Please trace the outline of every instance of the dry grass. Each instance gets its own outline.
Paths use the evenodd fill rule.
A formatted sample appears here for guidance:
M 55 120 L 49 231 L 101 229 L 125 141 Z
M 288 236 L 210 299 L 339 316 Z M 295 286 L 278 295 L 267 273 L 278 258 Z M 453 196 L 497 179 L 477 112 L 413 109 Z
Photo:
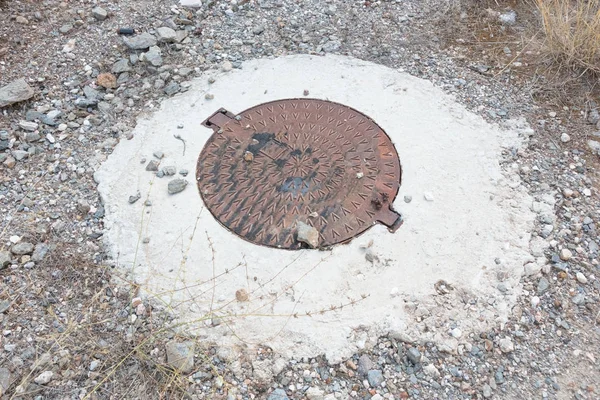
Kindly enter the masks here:
M 554 59 L 562 65 L 573 67 L 595 72 L 600 72 L 600 0 L 536 0 L 546 36 L 545 48 Z

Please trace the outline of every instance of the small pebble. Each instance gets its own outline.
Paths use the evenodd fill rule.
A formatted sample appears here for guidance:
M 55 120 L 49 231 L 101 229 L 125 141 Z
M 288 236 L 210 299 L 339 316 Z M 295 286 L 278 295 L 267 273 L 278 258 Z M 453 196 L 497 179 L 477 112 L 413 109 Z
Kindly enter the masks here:
M 586 284 L 588 281 L 588 280 L 583 273 L 579 272 L 576 273 L 576 278 L 578 282 L 582 284 Z

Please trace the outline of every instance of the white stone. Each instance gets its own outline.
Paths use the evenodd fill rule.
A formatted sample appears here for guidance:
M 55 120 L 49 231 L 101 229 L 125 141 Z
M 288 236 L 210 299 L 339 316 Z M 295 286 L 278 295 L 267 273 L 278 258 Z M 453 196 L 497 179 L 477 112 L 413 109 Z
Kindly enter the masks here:
M 37 123 L 28 121 L 21 120 L 20 122 L 19 120 L 19 126 L 24 130 L 33 132 L 33 131 L 37 130 L 39 126 Z
M 537 296 L 533 296 L 531 299 L 531 306 L 535 308 L 536 307 L 538 306 L 540 302 L 540 298 Z
M 560 256 L 561 260 L 566 261 L 570 260 L 571 259 L 573 254 L 572 253 L 569 249 L 564 248 L 560 250 Z
M 583 194 L 587 197 L 591 196 L 591 190 L 588 188 L 587 188 L 583 190 Z
M 462 336 L 462 332 L 459 328 L 455 328 L 451 330 L 450 333 L 451 336 L 458 339 L 459 338 Z
M 577 272 L 576 274 L 576 278 L 579 283 L 585 284 L 589 281 L 588 280 L 584 274 L 580 272 Z
M 430 202 L 434 201 L 434 197 L 432 193 L 430 192 L 425 192 L 424 195 L 425 200 L 430 201 Z
M 34 382 L 40 385 L 44 385 L 49 383 L 52 379 L 54 375 L 52 371 L 44 371 L 34 379 Z
M 500 339 L 499 344 L 500 350 L 504 353 L 509 353 L 513 351 L 514 351 L 514 345 L 509 337 L 505 337 L 507 338 Z
M 561 136 L 561 142 L 565 143 L 569 142 L 571 138 L 570 137 L 567 133 L 563 133 Z

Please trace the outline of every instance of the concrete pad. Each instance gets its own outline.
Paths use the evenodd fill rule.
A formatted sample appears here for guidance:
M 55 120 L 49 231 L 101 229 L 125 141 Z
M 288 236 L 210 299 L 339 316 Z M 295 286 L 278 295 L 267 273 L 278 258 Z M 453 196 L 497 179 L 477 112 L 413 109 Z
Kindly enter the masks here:
M 225 346 L 267 345 L 285 356 L 314 356 L 325 353 L 333 363 L 372 343 L 378 335 L 390 333 L 405 340 L 435 340 L 452 352 L 463 337 L 507 316 L 518 292 L 524 263 L 532 260 L 528 246 L 534 216 L 530 209 L 532 200 L 523 190 L 518 177 L 505 174 L 498 163 L 503 147 L 519 145 L 519 129 L 501 130 L 471 113 L 430 83 L 385 67 L 345 57 L 292 56 L 269 60 L 265 59 L 243 63 L 243 69 L 224 73 L 211 72 L 196 81 L 188 92 L 164 101 L 159 111 L 138 123 L 133 140 L 121 142 L 95 175 L 106 210 L 104 238 L 121 269 L 178 315 L 184 329 Z M 244 241 L 221 226 L 204 207 L 194 180 L 197 157 L 212 132 L 199 124 L 221 106 L 236 114 L 259 103 L 284 98 L 300 97 L 308 89 L 311 97 L 347 104 L 371 117 L 388 133 L 397 148 L 403 168 L 403 182 L 393 207 L 404 215 L 405 223 L 395 234 L 378 224 L 347 245 L 337 245 L 330 251 L 303 250 L 289 251 L 262 247 Z M 158 178 L 144 168 L 157 150 L 165 154 L 158 167 L 173 166 L 189 170 L 188 185 L 180 194 L 168 194 L 168 182 L 176 177 Z M 127 200 L 139 191 L 141 199 L 131 205 Z M 187 142 L 184 156 L 183 143 L 173 137 L 178 134 Z M 211 86 L 206 79 L 212 73 L 216 80 Z M 205 100 L 206 92 L 214 95 L 214 100 Z M 411 203 L 404 202 L 404 195 L 412 196 Z

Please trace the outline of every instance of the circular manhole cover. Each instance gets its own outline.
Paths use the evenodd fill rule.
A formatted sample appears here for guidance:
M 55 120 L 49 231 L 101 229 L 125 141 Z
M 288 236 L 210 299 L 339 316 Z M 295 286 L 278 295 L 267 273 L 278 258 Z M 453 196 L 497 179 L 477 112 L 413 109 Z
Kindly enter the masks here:
M 197 163 L 197 181 L 201 196 L 208 209 L 221 224 L 246 240 L 261 245 L 289 249 L 312 247 L 324 247 L 348 241 L 378 222 L 388 226 L 394 232 L 402 223 L 401 217 L 391 207 L 401 182 L 401 165 L 393 144 L 385 132 L 367 116 L 347 106 L 327 101 L 312 99 L 285 99 L 258 105 L 242 112 L 237 117 L 221 108 L 202 124 L 215 130 L 202 150 Z

